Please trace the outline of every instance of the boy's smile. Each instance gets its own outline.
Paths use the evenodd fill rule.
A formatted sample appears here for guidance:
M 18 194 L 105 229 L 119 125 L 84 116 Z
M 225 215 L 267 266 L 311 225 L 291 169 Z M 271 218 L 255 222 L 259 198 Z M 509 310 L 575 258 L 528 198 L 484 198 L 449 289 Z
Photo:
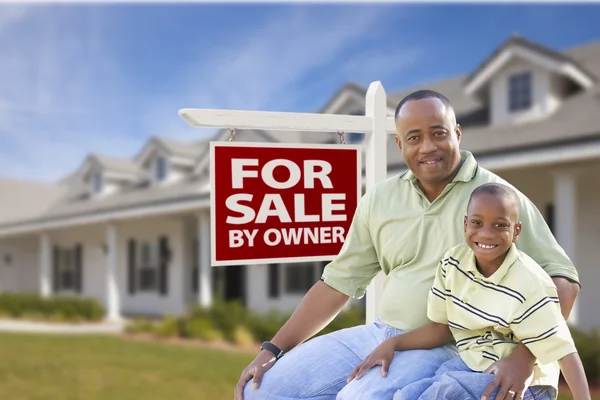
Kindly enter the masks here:
M 521 229 L 521 225 L 518 221 L 519 209 L 519 204 L 510 196 L 485 192 L 474 193 L 469 205 L 464 222 L 465 239 L 470 248 L 474 251 L 477 261 L 477 266 L 481 273 L 487 277 L 494 273 L 501 265 L 508 250 L 517 239 Z

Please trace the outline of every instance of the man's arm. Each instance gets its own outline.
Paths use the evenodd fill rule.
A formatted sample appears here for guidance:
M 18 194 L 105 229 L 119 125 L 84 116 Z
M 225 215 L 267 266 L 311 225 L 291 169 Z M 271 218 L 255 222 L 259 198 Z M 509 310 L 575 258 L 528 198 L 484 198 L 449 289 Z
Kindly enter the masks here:
M 359 298 L 363 296 L 366 288 L 373 278 L 381 269 L 368 226 L 370 193 L 366 193 L 359 202 L 350 228 L 341 251 L 335 259 L 327 265 L 322 277 L 307 293 L 290 318 L 270 341 L 282 351 L 287 352 L 317 333 L 329 324 L 341 310 L 350 297 Z M 257 356 L 243 371 L 235 389 L 235 400 L 242 400 L 244 388 L 249 380 L 253 378 L 253 387 L 256 388 L 260 385 L 263 374 L 272 367 L 276 361 L 271 353 L 265 350 L 260 352 Z
M 552 279 L 557 288 L 558 295 L 560 303 L 561 312 L 565 320 L 568 320 L 573 307 L 577 296 L 580 290 L 579 284 L 573 282 L 568 279 L 560 277 L 553 277 Z
M 331 322 L 340 311 L 346 303 L 349 297 L 324 283 L 319 280 L 308 292 L 287 322 L 283 325 L 270 342 L 285 352 L 290 350 L 317 333 Z M 262 350 L 250 364 L 244 369 L 236 386 L 234 398 L 238 400 L 242 400 L 244 388 L 249 380 L 253 378 L 253 388 L 259 388 L 263 374 L 272 367 L 275 362 L 274 356 L 270 351 Z

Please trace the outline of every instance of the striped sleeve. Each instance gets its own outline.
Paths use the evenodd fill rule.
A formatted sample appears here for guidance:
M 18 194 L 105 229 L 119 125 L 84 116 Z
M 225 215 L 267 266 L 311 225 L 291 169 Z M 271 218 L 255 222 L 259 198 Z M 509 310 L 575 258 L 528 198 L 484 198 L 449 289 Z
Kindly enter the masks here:
M 561 313 L 557 290 L 555 287 L 543 287 L 529 295 L 526 302 L 522 305 L 510 325 L 511 329 L 519 339 L 534 355 L 541 363 L 546 364 L 560 359 L 567 355 L 577 351 L 566 322 Z
M 427 317 L 433 322 L 444 324 L 448 324 L 448 320 L 446 306 L 446 281 L 447 265 L 443 265 L 443 259 L 447 259 L 449 256 L 449 252 L 447 252 L 439 263 L 436 273 L 433 285 L 430 290 L 428 297 L 427 310 Z

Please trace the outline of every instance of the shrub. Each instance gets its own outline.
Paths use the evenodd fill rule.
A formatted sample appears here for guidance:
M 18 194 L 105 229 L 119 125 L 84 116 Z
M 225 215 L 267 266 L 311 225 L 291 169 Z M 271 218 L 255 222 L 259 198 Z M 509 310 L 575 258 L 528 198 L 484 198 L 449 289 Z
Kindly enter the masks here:
M 25 318 L 28 316 L 36 316 L 36 319 L 42 318 L 48 320 L 73 321 L 99 321 L 104 315 L 104 311 L 102 307 L 96 300 L 92 299 L 77 297 L 55 296 L 45 298 L 36 294 L 25 294 L 3 293 L 0 296 L 0 315 L 4 315 L 16 318 Z
M 237 345 L 247 347 L 255 344 L 254 338 L 249 330 L 243 326 L 239 325 L 234 329 L 233 336 L 233 343 Z
M 125 327 L 125 331 L 132 334 L 145 333 L 150 333 L 154 332 L 154 324 L 148 319 L 140 317 L 136 317 Z
M 154 334 L 159 337 L 164 338 L 171 337 L 180 336 L 181 331 L 180 324 L 180 319 L 173 317 L 166 317 L 154 325 Z
M 192 338 L 196 338 L 211 342 L 221 340 L 223 336 L 221 332 L 216 329 L 208 318 L 193 318 L 186 321 L 185 326 L 185 336 Z

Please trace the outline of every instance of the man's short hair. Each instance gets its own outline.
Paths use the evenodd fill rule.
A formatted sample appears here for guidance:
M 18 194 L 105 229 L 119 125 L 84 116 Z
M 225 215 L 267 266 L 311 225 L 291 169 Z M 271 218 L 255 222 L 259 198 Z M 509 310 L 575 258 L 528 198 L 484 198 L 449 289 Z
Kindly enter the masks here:
M 514 202 L 517 208 L 517 216 L 520 212 L 520 199 L 516 191 L 507 185 L 495 182 L 491 182 L 479 186 L 473 190 L 470 196 L 467 206 L 467 210 L 468 210 L 473 199 L 476 195 L 484 193 L 489 194 L 494 196 L 503 197 L 508 199 Z
M 432 90 L 425 89 L 423 90 L 418 90 L 411 93 L 404 97 L 398 104 L 395 111 L 394 117 L 397 118 L 401 108 L 406 103 L 410 101 L 423 99 L 430 98 L 436 98 L 442 101 L 446 107 L 452 108 L 450 101 L 447 97 L 440 93 Z

